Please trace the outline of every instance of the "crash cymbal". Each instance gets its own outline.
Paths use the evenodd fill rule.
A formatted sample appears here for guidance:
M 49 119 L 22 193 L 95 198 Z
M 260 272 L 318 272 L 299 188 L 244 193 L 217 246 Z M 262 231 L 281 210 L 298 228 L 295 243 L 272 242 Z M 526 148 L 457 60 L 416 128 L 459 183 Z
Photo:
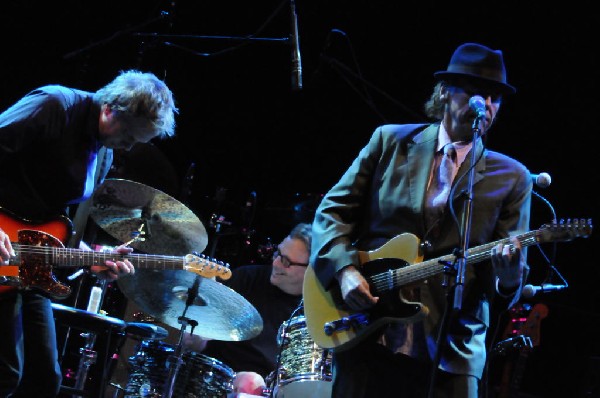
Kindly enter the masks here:
M 202 253 L 206 247 L 208 240 L 207 233 L 200 219 L 190 210 L 177 200 L 158 190 L 140 183 L 123 179 L 107 179 L 94 192 L 90 215 L 99 227 L 121 242 L 130 242 L 130 246 L 149 254 L 175 255 L 180 256 L 195 252 Z
M 198 322 L 192 333 L 206 339 L 229 341 L 240 341 L 252 338 L 259 334 L 263 327 L 263 321 L 257 310 L 242 296 L 230 288 L 212 279 L 201 277 L 191 272 L 180 270 L 175 271 L 167 270 L 162 271 L 143 269 L 138 269 L 134 274 L 120 277 L 117 281 L 118 286 L 125 296 L 139 306 L 142 311 L 154 317 L 158 321 L 177 329 L 181 329 L 180 316 Z M 198 280 L 197 291 L 187 307 L 189 289 L 194 287 L 194 282 Z M 184 331 L 191 332 L 188 326 Z

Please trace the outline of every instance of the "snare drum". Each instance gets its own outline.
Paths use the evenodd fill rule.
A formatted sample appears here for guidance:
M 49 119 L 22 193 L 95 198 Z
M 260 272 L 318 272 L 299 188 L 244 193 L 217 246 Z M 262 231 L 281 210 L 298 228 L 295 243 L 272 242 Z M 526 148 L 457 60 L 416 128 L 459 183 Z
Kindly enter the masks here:
M 280 326 L 278 334 L 278 343 L 280 347 L 279 365 L 276 376 L 277 384 L 274 389 L 275 397 L 280 398 L 298 398 L 315 397 L 323 398 L 331 396 L 331 382 L 332 378 L 331 367 L 332 352 L 321 348 L 313 341 L 308 332 L 304 316 L 296 316 L 285 322 Z

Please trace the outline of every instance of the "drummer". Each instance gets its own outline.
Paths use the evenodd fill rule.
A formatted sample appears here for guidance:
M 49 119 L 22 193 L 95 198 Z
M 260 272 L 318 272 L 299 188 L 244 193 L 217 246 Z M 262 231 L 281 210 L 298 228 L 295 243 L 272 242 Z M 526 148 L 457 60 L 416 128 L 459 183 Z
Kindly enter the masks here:
M 235 268 L 231 278 L 224 282 L 254 306 L 263 319 L 263 331 L 254 338 L 240 342 L 212 340 L 203 340 L 196 335 L 186 333 L 184 337 L 184 347 L 188 350 L 200 352 L 210 357 L 217 359 L 230 366 L 237 373 L 234 383 L 234 392 L 250 394 L 260 396 L 266 389 L 265 378 L 276 369 L 277 358 L 279 353 L 278 336 L 279 327 L 301 310 L 302 291 L 304 276 L 309 260 L 311 240 L 311 224 L 301 223 L 294 227 L 278 246 L 272 257 L 272 265 L 246 265 Z
M 0 114 L 0 210 L 4 217 L 0 223 L 0 262 L 5 266 L 16 254 L 17 248 L 10 243 L 17 240 L 16 228 L 42 230 L 75 213 L 68 213 L 91 196 L 96 184 L 102 181 L 112 161 L 112 149 L 130 149 L 136 142 L 147 142 L 156 137 L 174 136 L 174 115 L 177 111 L 171 91 L 164 82 L 151 73 L 130 70 L 121 72 L 114 80 L 95 92 L 90 92 L 58 85 L 47 85 L 33 90 Z M 0 396 L 41 397 L 53 397 L 58 395 L 62 379 L 58 358 L 55 325 L 50 299 L 44 296 L 43 291 L 15 289 L 0 285 Z M 96 265 L 91 270 L 101 277 L 111 280 L 134 271 L 132 262 L 125 260 Z M 130 253 L 131 249 L 121 245 L 118 253 Z M 88 248 L 81 242 L 72 242 L 73 247 Z M 38 266 L 31 255 L 32 267 Z M 66 241 L 70 236 L 55 238 Z M 36 221 L 34 229 L 30 226 L 32 221 Z

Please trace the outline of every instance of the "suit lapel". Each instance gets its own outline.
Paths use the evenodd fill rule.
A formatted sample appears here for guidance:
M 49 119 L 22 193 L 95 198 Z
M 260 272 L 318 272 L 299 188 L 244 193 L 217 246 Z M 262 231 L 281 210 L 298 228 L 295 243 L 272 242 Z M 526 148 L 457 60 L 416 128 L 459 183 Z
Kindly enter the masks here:
M 425 196 L 426 186 L 429 178 L 431 166 L 433 159 L 439 126 L 438 124 L 433 124 L 417 135 L 412 142 L 408 144 L 408 148 L 407 159 L 409 167 L 409 176 L 411 201 L 414 213 L 422 213 Z
M 471 160 L 472 154 L 470 151 L 464 161 L 460 166 L 453 184 L 457 185 L 454 191 L 454 195 L 455 201 L 454 202 L 455 210 L 460 210 L 456 207 L 463 202 L 460 199 L 456 200 L 460 195 L 460 193 L 467 188 L 468 180 L 469 176 L 468 175 L 469 168 L 471 167 L 472 162 Z M 475 172 L 473 181 L 473 185 L 475 185 L 483 179 L 483 172 L 485 169 L 485 157 L 484 157 L 475 164 Z M 475 160 L 479 159 L 484 148 L 481 139 L 478 139 L 474 146 L 476 151 Z

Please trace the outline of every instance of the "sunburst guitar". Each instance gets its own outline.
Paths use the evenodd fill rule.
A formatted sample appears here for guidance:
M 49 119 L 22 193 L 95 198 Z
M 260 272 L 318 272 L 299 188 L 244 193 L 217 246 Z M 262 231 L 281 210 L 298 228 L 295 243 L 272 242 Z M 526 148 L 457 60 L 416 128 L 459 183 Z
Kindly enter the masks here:
M 199 255 L 189 254 L 183 257 L 143 254 L 120 254 L 90 251 L 79 249 L 65 248 L 64 244 L 72 233 L 72 222 L 66 217 L 59 217 L 43 222 L 35 222 L 19 218 L 10 212 L 0 208 L 0 227 L 9 237 L 16 255 L 10 259 L 9 264 L 0 266 L 0 294 L 16 289 L 27 290 L 35 290 L 52 299 L 64 299 L 70 295 L 72 288 L 58 281 L 53 273 L 53 268 L 83 268 L 95 265 L 103 265 L 107 260 L 116 261 L 127 259 L 138 269 L 181 270 L 192 272 L 207 278 L 218 277 L 225 280 L 231 278 L 231 271 L 228 264 Z
M 401 289 L 446 271 L 448 266 L 454 263 L 455 255 L 448 255 L 423 261 L 419 249 L 420 241 L 415 235 L 406 233 L 396 236 L 374 251 L 359 251 L 359 270 L 369 284 L 371 292 L 380 298 L 377 304 L 368 311 L 356 312 L 349 310 L 342 300 L 338 285 L 326 290 L 318 280 L 312 267 L 308 267 L 304 277 L 303 296 L 307 330 L 316 344 L 323 348 L 341 351 L 351 347 L 382 327 L 393 322 L 411 323 L 420 320 L 428 314 L 428 309 L 422 303 L 405 300 Z M 569 219 L 543 225 L 540 229 L 531 231 L 515 236 L 523 247 L 545 242 L 568 241 L 578 237 L 588 237 L 592 231 L 591 219 Z M 489 258 L 491 249 L 501 243 L 510 246 L 510 237 L 468 249 L 467 264 L 473 264 Z

